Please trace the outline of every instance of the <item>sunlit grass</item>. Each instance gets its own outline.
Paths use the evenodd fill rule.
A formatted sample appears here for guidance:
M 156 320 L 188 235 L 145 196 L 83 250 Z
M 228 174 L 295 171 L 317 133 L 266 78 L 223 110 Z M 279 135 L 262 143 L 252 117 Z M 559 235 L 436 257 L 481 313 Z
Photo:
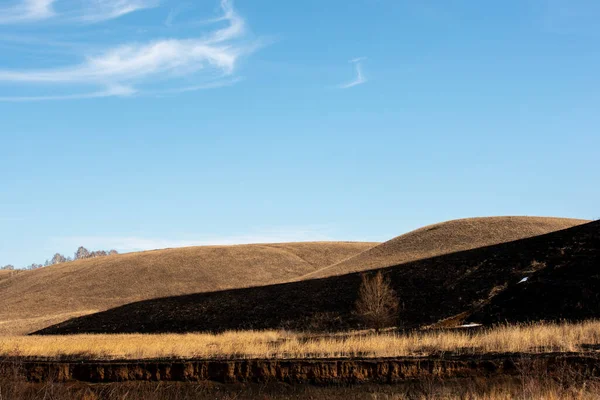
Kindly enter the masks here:
M 446 352 L 461 354 L 474 354 L 496 352 L 567 352 L 580 351 L 583 345 L 600 345 L 600 320 L 578 323 L 539 324 L 503 326 L 471 332 L 457 330 L 449 331 L 419 331 L 405 334 L 393 332 L 352 332 L 347 334 L 325 335 L 318 336 L 284 331 L 235 331 L 218 334 L 146 334 L 39 336 L 0 336 L 0 356 L 55 357 L 73 356 L 87 358 L 114 359 L 179 358 L 303 358 L 424 356 Z

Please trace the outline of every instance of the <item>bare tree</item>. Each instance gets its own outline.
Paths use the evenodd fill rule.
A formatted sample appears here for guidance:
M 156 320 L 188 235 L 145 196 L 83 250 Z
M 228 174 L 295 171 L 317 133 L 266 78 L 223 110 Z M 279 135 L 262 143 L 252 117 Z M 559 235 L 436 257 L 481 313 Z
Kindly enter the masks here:
M 85 247 L 81 246 L 77 249 L 77 250 L 74 256 L 75 261 L 76 260 L 90 258 L 91 254 Z
M 395 292 L 391 287 L 390 280 L 379 271 L 373 277 L 363 273 L 361 285 L 359 291 L 359 297 L 356 303 L 356 313 L 368 327 L 375 328 L 377 332 L 382 328 L 394 325 L 397 321 L 399 306 L 399 301 Z
M 0 270 L 13 270 L 16 268 L 13 265 L 9 264 L 7 265 L 6 265 L 2 267 L 0 267 Z
M 51 265 L 63 263 L 67 262 L 68 260 L 67 258 L 59 253 L 56 253 L 52 258 L 50 261 L 50 263 Z
M 99 250 L 97 251 L 92 251 L 90 254 L 90 258 L 93 258 L 106 256 L 109 254 L 105 251 L 103 250 Z
M 32 264 L 24 268 L 27 270 L 33 270 L 44 267 L 42 266 L 44 265 L 40 264 L 32 263 Z
M 117 250 L 113 249 L 111 249 L 108 253 L 108 255 L 114 255 L 119 254 Z

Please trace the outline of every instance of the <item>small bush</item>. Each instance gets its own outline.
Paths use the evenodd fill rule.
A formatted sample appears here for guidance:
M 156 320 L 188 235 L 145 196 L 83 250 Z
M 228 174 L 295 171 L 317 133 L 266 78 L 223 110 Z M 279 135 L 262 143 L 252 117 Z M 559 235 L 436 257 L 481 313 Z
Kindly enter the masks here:
M 362 275 L 362 280 L 359 292 L 359 297 L 356 303 L 356 313 L 365 325 L 378 331 L 383 328 L 395 325 L 398 319 L 399 301 L 395 292 L 391 287 L 389 278 L 385 277 L 381 272 L 377 272 L 373 277 L 366 274 Z

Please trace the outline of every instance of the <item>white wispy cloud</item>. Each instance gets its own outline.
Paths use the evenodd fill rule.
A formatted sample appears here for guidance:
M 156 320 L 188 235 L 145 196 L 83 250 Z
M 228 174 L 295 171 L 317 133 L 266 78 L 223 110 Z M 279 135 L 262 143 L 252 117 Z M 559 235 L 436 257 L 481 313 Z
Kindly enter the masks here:
M 157 7 L 159 4 L 159 0 L 94 0 L 86 3 L 82 9 L 75 12 L 74 19 L 85 22 L 97 22 L 117 18 L 140 10 Z
M 190 3 L 182 3 L 175 6 L 177 7 L 172 8 L 164 22 L 165 26 L 169 27 L 173 26 L 175 19 L 184 11 L 190 8 L 191 7 Z
M 104 97 L 111 96 L 129 96 L 135 93 L 140 94 L 159 91 L 152 85 L 170 83 L 162 90 L 172 93 L 219 86 L 222 80 L 227 79 L 223 85 L 229 84 L 240 57 L 255 50 L 258 44 L 241 40 L 246 30 L 244 19 L 237 14 L 229 0 L 221 0 L 222 16 L 211 21 L 225 26 L 199 37 L 184 39 L 179 38 L 154 40 L 144 43 L 127 43 L 104 49 L 93 54 L 84 54 L 82 63 L 55 68 L 32 70 L 12 70 L 0 69 L 0 82 L 25 85 L 39 85 L 77 89 L 74 93 L 46 96 L 31 97 L 27 96 L 0 97 L 4 101 L 52 100 L 59 99 Z M 107 14 L 93 13 L 87 15 L 112 15 L 133 10 L 137 7 L 148 6 L 151 2 L 139 0 L 96 0 L 96 7 L 104 8 Z M 181 87 L 173 86 L 184 77 L 187 83 Z M 200 75 L 199 79 L 190 85 L 189 79 Z M 82 93 L 81 89 L 86 87 L 95 89 Z
M 8 24 L 27 23 L 50 19 L 58 19 L 65 22 L 85 22 L 92 23 L 117 18 L 130 13 L 144 9 L 155 7 L 159 5 L 159 0 L 88 0 L 84 1 L 62 0 L 20 0 L 13 1 L 10 5 L 0 9 L 0 24 Z M 61 6 L 61 12 L 56 11 L 55 6 Z
M 40 101 L 63 100 L 86 99 L 100 98 L 118 96 L 122 97 L 135 95 L 136 91 L 129 87 L 116 85 L 107 88 L 107 89 L 94 92 L 75 94 L 68 95 L 28 96 L 0 97 L 0 102 L 25 102 Z
M 55 0 L 22 0 L 0 8 L 0 24 L 29 22 L 46 19 L 55 15 L 53 7 Z
M 52 239 L 52 246 L 63 248 L 74 248 L 81 246 L 91 249 L 115 249 L 121 252 L 126 252 L 194 246 L 247 244 L 313 241 L 328 241 L 333 240 L 329 234 L 328 229 L 324 227 L 293 227 L 289 228 L 277 228 L 261 230 L 245 234 L 226 236 L 205 237 L 196 239 L 167 239 L 132 236 L 122 236 L 112 237 L 96 236 L 64 237 Z
M 342 84 L 337 87 L 343 89 L 347 89 L 367 82 L 367 80 L 364 76 L 362 68 L 362 61 L 366 59 L 363 57 L 358 57 L 360 58 L 355 58 L 349 61 L 352 65 L 354 63 L 356 75 L 355 79 L 347 83 Z

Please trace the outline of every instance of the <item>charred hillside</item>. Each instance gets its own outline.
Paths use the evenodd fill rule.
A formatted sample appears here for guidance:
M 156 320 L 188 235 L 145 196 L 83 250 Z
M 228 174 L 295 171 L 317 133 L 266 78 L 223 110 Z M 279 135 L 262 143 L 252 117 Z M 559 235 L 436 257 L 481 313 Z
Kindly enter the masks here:
M 485 322 L 494 322 L 504 320 L 577 319 L 600 316 L 598 301 L 600 265 L 600 222 L 596 221 L 564 230 L 525 239 L 441 256 L 381 269 L 389 277 L 404 306 L 400 318 L 405 327 L 418 327 L 431 324 L 462 313 Z M 338 330 L 361 327 L 353 312 L 360 282 L 360 272 L 341 276 L 282 284 L 154 299 L 129 304 L 102 312 L 70 320 L 41 330 L 37 334 L 112 333 L 149 333 L 205 331 L 215 332 L 240 329 L 267 329 L 282 328 L 302 330 L 313 329 Z M 518 305 L 522 300 L 533 303 L 527 308 L 520 309 Z M 516 311 L 520 310 L 519 316 L 507 318 Z M 526 284 L 518 283 L 528 276 Z M 557 301 L 548 301 L 554 295 Z M 546 296 L 540 294 L 550 290 Z

